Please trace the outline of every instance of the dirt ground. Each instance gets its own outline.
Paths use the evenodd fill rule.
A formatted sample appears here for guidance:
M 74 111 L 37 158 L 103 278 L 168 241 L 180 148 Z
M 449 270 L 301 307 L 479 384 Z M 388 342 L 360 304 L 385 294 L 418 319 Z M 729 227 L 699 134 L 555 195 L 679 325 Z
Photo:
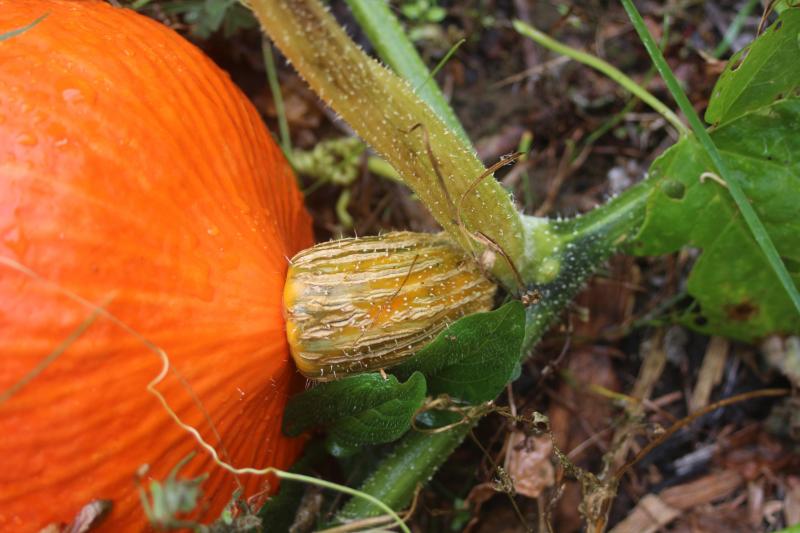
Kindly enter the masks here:
M 417 498 L 412 526 L 417 531 L 523 532 L 595 530 L 582 517 L 593 506 L 610 506 L 610 530 L 618 533 L 659 531 L 775 531 L 800 522 L 800 423 L 788 420 L 799 410 L 780 398 L 755 399 L 716 409 L 691 421 L 625 471 L 615 493 L 601 474 L 622 466 L 672 425 L 722 399 L 758 389 L 790 385 L 769 362 L 794 347 L 775 338 L 757 347 L 706 337 L 672 324 L 671 314 L 686 302 L 685 281 L 697 252 L 686 250 L 668 257 L 641 258 L 618 255 L 597 275 L 529 358 L 520 378 L 498 402 L 520 413 L 538 411 L 549 416 L 554 441 L 564 455 L 557 459 L 549 435 L 516 426 L 500 416 L 487 417 Z M 533 44 L 512 30 L 511 20 L 521 18 L 560 41 L 606 59 L 674 107 L 618 1 L 470 0 L 465 1 L 393 0 L 393 4 L 428 65 L 434 66 L 460 38 L 466 40 L 436 76 L 487 166 L 518 147 L 524 135 L 532 135 L 530 159 L 502 171 L 499 178 L 527 214 L 569 217 L 587 211 L 644 177 L 650 162 L 677 139 L 665 120 L 598 73 Z M 314 176 L 302 176 L 318 239 L 399 229 L 436 230 L 436 223 L 404 186 L 373 174 L 361 163 L 351 184 L 320 183 Z M 730 52 L 714 60 L 713 51 L 747 1 L 645 1 L 637 3 L 653 33 L 665 43 L 664 53 L 698 111 L 703 111 L 712 87 Z M 252 98 L 273 132 L 279 131 L 274 100 L 267 86 L 259 31 L 245 20 L 226 21 L 217 31 L 208 31 L 177 1 L 150 2 L 144 12 L 174 26 L 208 52 Z M 349 135 L 348 127 L 326 109 L 278 55 L 278 73 L 294 147 L 308 150 L 321 141 Z M 757 4 L 732 43 L 735 51 L 754 37 L 763 7 Z M 366 50 L 371 48 L 341 2 L 332 2 L 332 9 Z M 346 207 L 355 224 L 347 228 L 334 206 L 344 190 L 351 194 Z M 583 475 L 584 495 L 574 475 L 578 467 L 601 478 Z M 572 476 L 558 465 L 573 464 Z

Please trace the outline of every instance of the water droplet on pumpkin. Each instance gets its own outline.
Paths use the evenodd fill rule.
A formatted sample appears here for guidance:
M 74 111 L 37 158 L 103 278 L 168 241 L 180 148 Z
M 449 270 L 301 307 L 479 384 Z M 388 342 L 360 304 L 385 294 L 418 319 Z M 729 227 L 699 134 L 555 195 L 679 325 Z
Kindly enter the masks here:
M 56 147 L 64 146 L 67 142 L 68 130 L 64 124 L 53 117 L 47 116 L 45 118 L 45 124 L 38 130 L 42 135 Z
M 214 237 L 219 235 L 220 231 L 218 227 L 214 225 L 211 226 L 207 228 L 207 232 L 210 236 Z
M 96 91 L 88 82 L 83 79 L 72 77 L 62 79 L 57 82 L 57 89 L 60 90 L 62 98 L 68 104 L 88 104 L 93 103 L 96 98 Z
M 62 91 L 62 97 L 65 102 L 70 103 L 81 103 L 85 101 L 84 95 L 79 88 L 67 88 Z

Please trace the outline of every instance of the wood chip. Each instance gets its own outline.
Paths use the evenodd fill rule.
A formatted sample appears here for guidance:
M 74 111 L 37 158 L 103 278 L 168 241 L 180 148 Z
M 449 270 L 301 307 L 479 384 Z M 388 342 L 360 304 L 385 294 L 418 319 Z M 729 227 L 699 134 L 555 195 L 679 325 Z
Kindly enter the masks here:
M 768 523 L 771 529 L 778 525 L 778 520 L 784 509 L 784 502 L 777 500 L 768 500 L 763 504 L 762 511 L 763 519 Z
M 792 383 L 796 387 L 800 386 L 800 337 L 792 336 L 784 338 L 775 335 L 765 339 L 761 346 L 762 350 L 770 364 L 781 371 Z
M 800 524 L 800 478 L 792 476 L 790 476 L 787 481 L 787 485 L 786 496 L 784 502 L 784 512 L 785 522 L 790 525 Z
M 764 486 L 764 480 L 760 478 L 755 480 L 748 482 L 747 489 L 747 500 L 748 518 L 750 525 L 754 528 L 758 527 L 761 523 L 764 512 L 764 499 L 765 495 Z
M 665 503 L 659 497 L 652 494 L 648 494 L 641 499 L 634 510 L 621 522 L 611 530 L 611 533 L 653 533 L 670 523 L 681 514 L 681 511 L 669 506 Z
M 686 510 L 698 505 L 709 503 L 728 496 L 740 486 L 743 480 L 738 472 L 727 470 L 712 474 L 691 482 L 666 489 L 660 493 L 661 498 L 669 505 L 681 510 Z
M 633 386 L 630 396 L 644 401 L 649 399 L 662 374 L 667 362 L 667 347 L 666 336 L 663 330 L 657 330 L 654 335 L 643 343 L 641 349 L 644 359 L 637 378 Z M 626 424 L 621 425 L 614 433 L 612 448 L 613 450 L 605 460 L 614 467 L 608 471 L 614 472 L 626 462 L 629 452 L 635 444 L 634 438 L 640 429 L 640 423 L 639 419 L 645 412 L 644 402 L 631 403 L 626 406 L 629 420 Z
M 730 347 L 730 342 L 724 338 L 715 336 L 711 338 L 706 350 L 702 365 L 698 375 L 698 379 L 690 401 L 690 407 L 693 412 L 708 406 L 713 388 L 721 382 Z
M 632 512 L 611 530 L 611 533 L 643 533 L 654 532 L 661 528 L 666 526 L 685 511 L 726 497 L 733 493 L 744 481 L 738 473 L 727 470 L 706 476 L 692 482 L 668 488 L 657 495 L 649 494 L 642 498 Z

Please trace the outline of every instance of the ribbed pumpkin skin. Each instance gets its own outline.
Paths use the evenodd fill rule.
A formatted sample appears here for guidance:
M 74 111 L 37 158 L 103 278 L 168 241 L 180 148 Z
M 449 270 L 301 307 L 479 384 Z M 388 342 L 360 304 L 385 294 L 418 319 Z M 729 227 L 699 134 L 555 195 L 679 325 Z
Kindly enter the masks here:
M 91 316 L 91 310 L 62 294 L 61 289 L 98 304 L 169 354 L 173 370 L 158 388 L 181 418 L 194 426 L 234 467 L 290 466 L 303 442 L 282 437 L 279 425 L 287 396 L 304 382 L 291 364 L 285 337 L 281 298 L 288 257 L 312 243 L 310 223 L 291 172 L 251 104 L 213 63 L 170 29 L 132 12 L 94 1 L 0 0 L 0 34 L 25 25 L 46 12 L 49 16 L 29 31 L 0 43 L 0 264 L 0 392 L 18 382 Z M 141 464 L 150 464 L 148 479 L 163 480 L 173 466 L 194 449 L 199 452 L 181 473 L 185 477 L 209 473 L 198 518 L 215 518 L 237 487 L 234 476 L 223 472 L 167 414 L 145 387 L 161 370 L 159 358 L 142 341 L 100 315 L 66 351 L 0 407 L 0 531 L 35 531 L 52 522 L 69 522 L 84 504 L 98 497 L 115 501 L 102 531 L 136 531 L 147 527 L 133 478 Z M 266 477 L 239 476 L 247 497 L 263 491 Z M 8 265 L 10 259 L 49 281 L 38 281 Z

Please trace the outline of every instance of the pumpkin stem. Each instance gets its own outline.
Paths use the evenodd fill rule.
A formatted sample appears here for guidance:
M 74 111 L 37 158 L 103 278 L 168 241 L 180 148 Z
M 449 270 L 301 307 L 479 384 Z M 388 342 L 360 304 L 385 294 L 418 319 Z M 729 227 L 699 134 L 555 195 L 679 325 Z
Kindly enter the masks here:
M 526 248 L 535 242 L 524 235 L 522 218 L 514 206 L 509 194 L 495 179 L 475 179 L 487 173 L 485 167 L 477 158 L 472 147 L 450 129 L 415 92 L 410 84 L 365 54 L 349 37 L 318 0 L 250 0 L 249 5 L 272 40 L 322 99 L 339 114 L 364 140 L 393 166 L 454 240 L 466 250 L 471 250 L 475 242 L 460 227 L 452 215 L 452 198 L 459 198 L 460 217 L 469 233 L 481 232 L 503 250 L 524 275 L 529 269 L 526 264 L 538 255 Z M 518 283 L 507 261 L 497 261 L 492 270 L 493 275 L 509 288 L 516 288 Z M 424 135 L 411 135 L 410 130 L 420 128 Z

